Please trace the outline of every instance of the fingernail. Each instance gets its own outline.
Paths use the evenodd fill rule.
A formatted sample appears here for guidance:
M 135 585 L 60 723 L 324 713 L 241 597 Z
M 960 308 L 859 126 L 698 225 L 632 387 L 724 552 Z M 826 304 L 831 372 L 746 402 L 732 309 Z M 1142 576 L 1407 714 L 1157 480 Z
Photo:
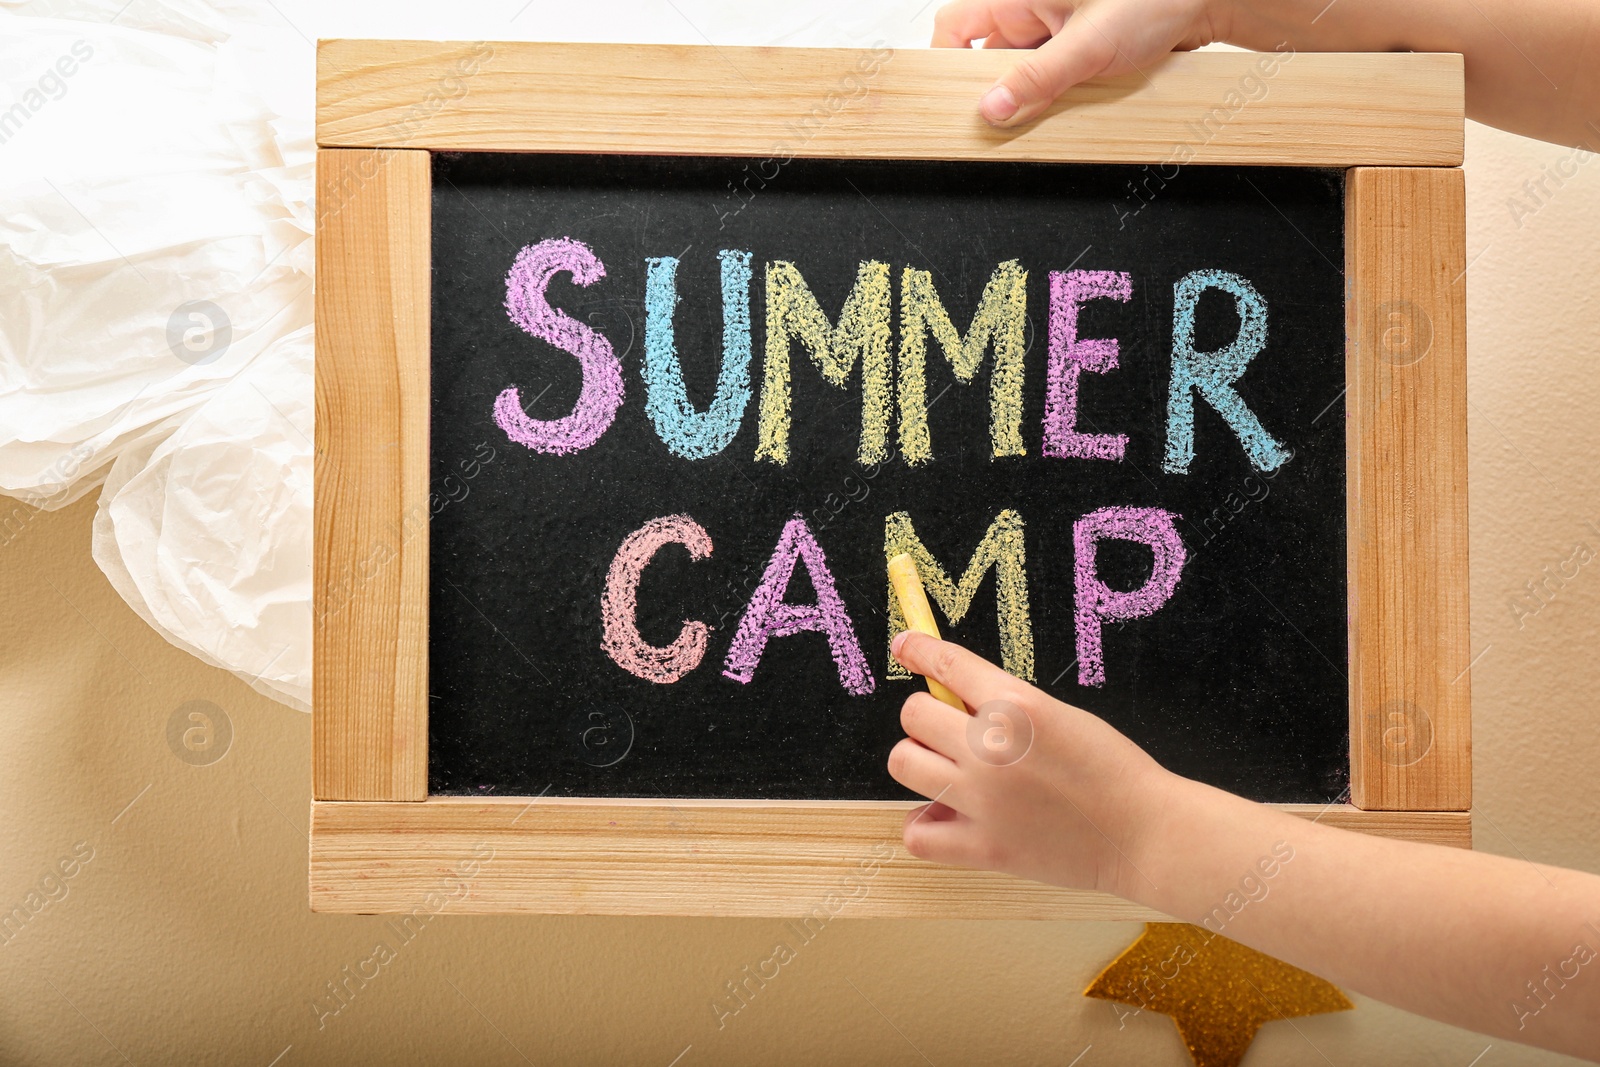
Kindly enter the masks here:
M 905 641 L 909 631 L 901 631 L 891 640 L 891 652 L 897 659 Z
M 997 84 L 987 92 L 980 102 L 980 113 L 985 120 L 991 123 L 1002 123 L 1012 118 L 1018 110 L 1018 104 L 1011 90 L 1003 84 Z

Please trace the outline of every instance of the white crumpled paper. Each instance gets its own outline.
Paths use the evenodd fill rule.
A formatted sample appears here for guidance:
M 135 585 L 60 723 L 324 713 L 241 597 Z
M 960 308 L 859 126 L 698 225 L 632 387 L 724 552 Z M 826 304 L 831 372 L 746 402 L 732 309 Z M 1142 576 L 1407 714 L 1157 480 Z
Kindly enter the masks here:
M 132 607 L 172 642 L 240 675 L 260 690 L 305 711 L 310 701 L 312 150 L 308 138 L 282 126 L 253 89 L 228 39 L 227 18 L 203 4 L 138 4 L 101 3 L 11 5 L 0 38 L 0 491 L 45 509 L 64 506 L 104 483 L 94 530 L 94 559 Z
M 93 556 L 121 596 L 167 639 L 286 703 L 308 711 L 311 691 L 312 245 L 314 36 L 355 36 L 487 40 L 623 40 L 723 45 L 901 46 L 926 42 L 936 4 L 921 0 L 827 0 L 785 9 L 733 0 L 623 0 L 601 5 L 405 2 L 366 4 L 322 0 L 0 0 L 0 492 L 44 508 L 60 507 L 103 485 L 94 529 Z M 27 531 L 0 517 L 0 546 Z

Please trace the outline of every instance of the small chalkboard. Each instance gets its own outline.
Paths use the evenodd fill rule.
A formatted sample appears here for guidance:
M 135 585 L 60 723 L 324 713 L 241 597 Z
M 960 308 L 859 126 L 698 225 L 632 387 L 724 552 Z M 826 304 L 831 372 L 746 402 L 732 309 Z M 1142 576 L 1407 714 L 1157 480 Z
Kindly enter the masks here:
M 912 798 L 886 774 L 903 700 L 925 683 L 898 673 L 887 648 L 901 621 L 886 573 L 891 556 L 913 556 L 943 633 L 1120 729 L 1173 770 L 1335 827 L 1470 846 L 1470 667 L 1466 546 L 1463 84 L 1459 55 L 1178 53 L 1150 71 L 1076 86 L 1034 124 L 998 132 L 977 119 L 973 104 L 1011 60 L 1001 50 L 806 50 L 490 42 L 324 41 L 318 47 L 315 653 L 309 896 L 315 910 L 499 912 L 803 916 L 868 877 L 852 916 L 1160 919 L 1115 897 L 919 861 L 899 847 Z
M 912 682 L 890 666 L 886 558 L 909 549 L 946 578 L 933 584 L 945 633 L 1067 701 L 1102 715 L 1173 770 L 1264 801 L 1331 801 L 1348 786 L 1345 547 L 1343 173 L 1312 169 L 1156 169 L 1081 165 L 793 160 L 762 174 L 743 159 L 468 154 L 435 157 L 432 190 L 432 517 L 429 649 L 430 791 L 437 794 L 849 799 L 910 798 L 884 768 Z

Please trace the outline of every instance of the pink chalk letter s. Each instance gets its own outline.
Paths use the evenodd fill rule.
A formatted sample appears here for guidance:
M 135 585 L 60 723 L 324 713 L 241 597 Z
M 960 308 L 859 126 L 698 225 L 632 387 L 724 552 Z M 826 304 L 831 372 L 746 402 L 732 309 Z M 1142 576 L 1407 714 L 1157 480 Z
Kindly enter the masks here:
M 1076 608 L 1075 619 L 1079 685 L 1100 687 L 1106 680 L 1102 643 L 1102 624 L 1108 620 L 1126 620 L 1150 615 L 1172 597 L 1187 557 L 1171 512 L 1159 508 L 1109 507 L 1090 512 L 1074 524 Z M 1154 556 L 1150 578 L 1143 586 L 1127 592 L 1110 588 L 1098 577 L 1096 557 L 1098 542 L 1108 537 L 1142 543 L 1150 547 Z
M 641 678 L 659 684 L 672 684 L 699 665 L 707 646 L 709 628 L 704 622 L 686 620 L 676 639 L 666 647 L 651 646 L 642 639 L 637 627 L 637 588 L 644 569 L 662 546 L 674 543 L 684 545 L 696 562 L 712 554 L 712 541 L 705 529 L 687 515 L 675 515 L 651 520 L 624 539 L 611 564 L 601 602 L 603 626 L 602 649 L 622 668 Z
M 511 386 L 498 395 L 493 408 L 494 419 L 511 440 L 539 452 L 562 455 L 590 448 L 609 427 L 624 398 L 621 365 L 606 337 L 548 304 L 547 287 L 556 273 L 570 273 L 575 283 L 585 287 L 606 275 L 604 265 L 586 244 L 564 236 L 523 247 L 507 275 L 505 307 L 511 320 L 525 332 L 577 357 L 583 378 L 580 395 L 571 413 L 555 420 L 536 420 L 525 414 L 517 387 Z
M 842 687 L 854 695 L 872 694 L 876 685 L 821 548 L 798 512 L 785 525 L 774 553 L 737 629 L 725 662 L 724 676 L 741 683 L 750 682 L 759 664 L 769 638 L 789 636 L 806 631 L 819 631 L 826 634 Z M 815 605 L 795 605 L 782 601 L 798 560 L 803 560 L 818 600 Z

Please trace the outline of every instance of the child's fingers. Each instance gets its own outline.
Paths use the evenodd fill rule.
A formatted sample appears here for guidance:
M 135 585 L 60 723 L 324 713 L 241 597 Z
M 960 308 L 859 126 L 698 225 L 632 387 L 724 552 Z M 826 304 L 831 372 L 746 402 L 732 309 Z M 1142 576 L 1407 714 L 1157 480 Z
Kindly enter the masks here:
M 941 802 L 934 801 L 917 807 L 908 812 L 903 823 L 908 826 L 923 819 L 935 821 L 948 821 L 958 819 L 962 817 L 955 809 Z
M 1030 120 L 1048 107 L 1062 91 L 1106 70 L 1117 56 L 1117 46 L 1090 18 L 1088 13 L 1080 10 L 1073 15 L 1057 35 L 1024 56 L 986 93 L 980 104 L 980 112 L 992 125 L 1008 126 Z
M 908 852 L 917 858 L 937 863 L 969 867 L 982 866 L 981 849 L 971 819 L 951 811 L 950 817 L 938 818 L 924 816 L 923 812 L 944 806 L 936 804 L 908 813 L 903 831 L 903 842 Z
M 1034 39 L 1024 36 L 1014 40 L 1001 31 L 996 31 L 984 39 L 982 45 L 983 49 L 1004 49 L 1009 50 L 1029 48 L 1035 47 L 1042 39 Z
M 951 760 L 908 738 L 902 740 L 891 750 L 887 763 L 889 772 L 896 781 L 915 792 L 934 800 L 953 805 L 955 798 L 951 794 L 959 774 L 958 768 Z
M 1035 9 L 1035 5 L 1027 0 L 1010 0 L 1010 2 L 996 5 L 993 17 L 995 28 L 984 40 L 984 48 L 1032 48 L 1041 44 L 1052 36 L 1052 28 Z
M 933 47 L 945 47 L 966 48 L 975 40 L 987 37 L 997 30 L 994 0 L 956 0 L 943 6 L 936 12 L 931 43 Z
M 965 743 L 966 731 L 971 718 L 968 714 L 954 708 L 926 692 L 918 692 L 909 697 L 902 706 L 901 723 L 907 735 L 929 749 L 954 761 L 958 760 Z
M 1023 684 L 1001 669 L 958 645 L 940 640 L 914 631 L 907 631 L 896 637 L 892 647 L 893 654 L 899 662 L 913 672 L 942 683 L 972 708 L 976 708 L 989 699 L 1015 691 Z

